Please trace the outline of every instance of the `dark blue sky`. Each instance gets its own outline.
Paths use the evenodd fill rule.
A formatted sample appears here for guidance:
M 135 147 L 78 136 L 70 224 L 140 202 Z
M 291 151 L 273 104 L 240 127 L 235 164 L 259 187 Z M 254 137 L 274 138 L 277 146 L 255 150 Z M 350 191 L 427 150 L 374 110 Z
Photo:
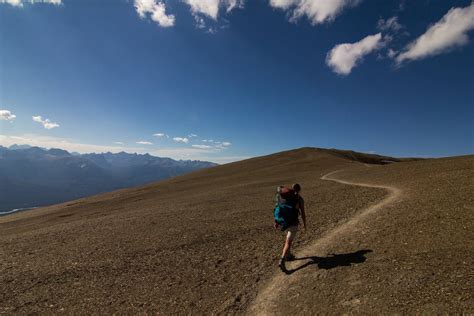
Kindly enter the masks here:
M 11 112 L 10 119 L 5 113 L 0 123 L 0 144 L 27 143 L 87 151 L 120 150 L 144 152 L 176 158 L 193 158 L 224 162 L 304 146 L 340 148 L 398 156 L 444 156 L 474 153 L 474 62 L 473 27 L 469 21 L 474 7 L 472 1 L 386 1 L 364 0 L 341 9 L 339 13 L 321 22 L 304 16 L 296 18 L 297 4 L 284 10 L 265 0 L 248 0 L 227 13 L 223 3 L 216 20 L 182 1 L 163 1 L 167 14 L 175 17 L 173 26 L 163 27 L 148 15 L 141 19 L 132 1 L 62 0 L 61 4 L 0 4 L 0 109 Z M 342 73 L 328 63 L 328 55 L 339 43 L 358 43 L 332 59 L 337 65 L 357 58 L 348 73 Z M 409 47 L 435 23 L 440 23 L 440 30 L 431 37 L 425 36 L 411 52 Z M 361 42 L 364 38 L 381 33 L 378 43 Z M 44 129 L 46 118 L 60 127 Z M 397 24 L 380 26 L 393 16 Z M 452 8 L 459 8 L 452 13 L 453 19 L 443 20 Z M 198 28 L 196 16 L 206 24 L 205 28 Z M 156 132 L 167 134 L 170 138 L 153 136 Z M 357 56 L 359 47 L 366 50 Z M 42 116 L 34 122 L 31 116 Z M 153 144 L 136 144 L 140 141 Z

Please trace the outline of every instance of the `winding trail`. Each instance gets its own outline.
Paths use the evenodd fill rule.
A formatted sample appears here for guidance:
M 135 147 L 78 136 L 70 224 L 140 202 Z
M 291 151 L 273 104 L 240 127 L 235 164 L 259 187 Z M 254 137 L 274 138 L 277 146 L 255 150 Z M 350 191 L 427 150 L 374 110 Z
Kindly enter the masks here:
M 332 245 L 338 237 L 351 233 L 357 225 L 362 222 L 369 216 L 399 199 L 402 192 L 400 189 L 392 186 L 378 185 L 341 180 L 331 176 L 344 170 L 337 170 L 321 176 L 321 180 L 332 181 L 343 184 L 374 188 L 381 188 L 388 191 L 388 195 L 378 203 L 361 210 L 347 221 L 340 225 L 329 231 L 313 243 L 301 250 L 297 252 L 296 256 L 299 257 L 313 256 L 317 254 L 326 255 L 324 251 L 328 246 Z M 258 295 L 247 311 L 248 314 L 255 315 L 273 315 L 278 314 L 277 301 L 283 291 L 291 284 L 298 281 L 305 274 L 299 274 L 291 276 L 282 273 L 278 273 L 273 277 Z

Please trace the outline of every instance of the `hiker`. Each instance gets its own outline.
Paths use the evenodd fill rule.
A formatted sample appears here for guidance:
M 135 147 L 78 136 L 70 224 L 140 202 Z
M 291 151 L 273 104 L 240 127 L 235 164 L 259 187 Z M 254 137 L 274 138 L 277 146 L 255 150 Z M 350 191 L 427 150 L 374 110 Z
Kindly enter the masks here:
M 286 272 L 285 261 L 290 261 L 295 259 L 295 257 L 291 252 L 291 247 L 299 227 L 299 214 L 301 214 L 304 229 L 306 229 L 306 218 L 304 204 L 304 200 L 300 194 L 301 190 L 301 186 L 296 183 L 290 189 L 280 186 L 277 190 L 277 203 L 274 214 L 275 220 L 275 229 L 278 229 L 281 225 L 281 230 L 286 232 L 286 238 L 281 257 L 278 265 L 283 272 Z

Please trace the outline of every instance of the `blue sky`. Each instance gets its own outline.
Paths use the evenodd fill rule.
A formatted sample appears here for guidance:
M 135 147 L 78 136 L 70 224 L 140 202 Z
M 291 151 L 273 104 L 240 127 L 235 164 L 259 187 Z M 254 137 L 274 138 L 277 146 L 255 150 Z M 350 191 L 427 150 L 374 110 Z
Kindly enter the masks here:
M 304 146 L 348 149 L 397 156 L 435 157 L 474 153 L 474 2 L 468 1 L 285 0 L 13 0 L 0 0 L 0 145 L 23 143 L 82 152 L 122 151 L 137 152 L 182 159 L 203 159 L 222 163 Z

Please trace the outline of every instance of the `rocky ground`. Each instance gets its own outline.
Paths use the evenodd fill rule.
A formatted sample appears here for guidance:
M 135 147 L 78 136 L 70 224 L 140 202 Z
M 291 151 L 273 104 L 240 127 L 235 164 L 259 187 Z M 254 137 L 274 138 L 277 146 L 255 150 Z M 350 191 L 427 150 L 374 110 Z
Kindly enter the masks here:
M 285 237 L 272 227 L 273 194 L 277 185 L 298 182 L 302 185 L 307 208 L 308 230 L 298 236 L 295 250 L 310 249 L 311 245 L 370 206 L 386 198 L 388 193 L 385 189 L 353 186 L 319 179 L 326 173 L 343 169 L 336 177 L 346 180 L 395 186 L 404 192 L 399 200 L 360 222 L 349 234 L 339 234 L 332 244 L 306 259 L 292 263 L 298 270 L 287 277 L 285 292 L 274 309 L 283 313 L 369 313 L 474 312 L 474 294 L 473 193 L 474 157 L 399 162 L 388 165 L 363 164 L 338 153 L 314 149 L 301 149 L 212 168 L 136 189 L 124 190 L 41 209 L 0 217 L 0 313 L 56 312 L 77 313 L 129 313 L 146 312 L 162 314 L 177 313 L 245 313 L 259 294 L 280 273 L 275 266 Z

